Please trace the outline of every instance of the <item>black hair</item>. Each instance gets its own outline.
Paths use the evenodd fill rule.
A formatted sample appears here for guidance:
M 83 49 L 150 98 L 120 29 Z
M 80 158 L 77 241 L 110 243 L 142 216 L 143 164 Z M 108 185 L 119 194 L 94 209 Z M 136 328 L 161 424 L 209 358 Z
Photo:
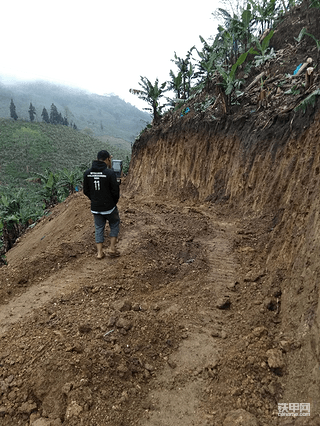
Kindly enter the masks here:
M 105 161 L 108 158 L 110 158 L 110 156 L 109 152 L 105 150 L 100 150 L 102 151 L 99 151 L 97 155 L 97 159 L 101 161 Z

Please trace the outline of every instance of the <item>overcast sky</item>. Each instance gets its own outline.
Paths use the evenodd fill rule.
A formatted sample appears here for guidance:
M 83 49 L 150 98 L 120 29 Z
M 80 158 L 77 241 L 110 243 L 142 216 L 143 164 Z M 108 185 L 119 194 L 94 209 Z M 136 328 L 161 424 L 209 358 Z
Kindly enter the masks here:
M 130 88 L 139 89 L 140 76 L 146 76 L 153 84 L 157 77 L 160 83 L 170 79 L 169 75 L 170 69 L 176 71 L 175 63 L 171 62 L 175 51 L 179 57 L 185 58 L 188 51 L 194 44 L 201 49 L 200 34 L 207 40 L 216 33 L 218 25 L 211 14 L 222 4 L 217 0 L 180 0 L 162 0 L 158 3 L 147 0 L 96 0 L 84 1 L 74 0 L 34 1 L 18 0 L 5 0 L 1 6 L 1 24 L 0 28 L 1 52 L 0 81 L 7 82 L 15 78 L 21 80 L 35 80 L 39 79 L 77 87 L 99 94 L 114 93 L 126 101 L 141 108 L 149 106 L 128 92 Z

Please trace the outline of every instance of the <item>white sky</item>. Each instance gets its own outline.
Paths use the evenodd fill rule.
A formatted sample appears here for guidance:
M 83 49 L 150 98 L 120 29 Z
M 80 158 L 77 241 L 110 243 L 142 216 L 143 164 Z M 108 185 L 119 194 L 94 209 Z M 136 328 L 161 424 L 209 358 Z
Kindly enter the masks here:
M 176 66 L 172 61 L 175 51 L 179 57 L 185 58 L 188 51 L 194 44 L 201 49 L 200 34 L 206 40 L 217 32 L 217 23 L 211 14 L 222 4 L 217 0 L 162 0 L 158 2 L 147 0 L 92 0 L 88 1 L 70 0 L 56 0 L 52 1 L 34 0 L 30 2 L 25 0 L 4 0 L 1 9 L 0 39 L 1 43 L 0 81 L 6 83 L 13 79 L 26 80 L 35 80 L 39 79 L 81 88 L 97 94 L 113 93 L 141 109 L 149 105 L 128 92 L 130 88 L 139 89 L 140 76 L 146 76 L 153 84 L 158 77 L 160 83 L 169 80 L 170 69 L 176 72 Z

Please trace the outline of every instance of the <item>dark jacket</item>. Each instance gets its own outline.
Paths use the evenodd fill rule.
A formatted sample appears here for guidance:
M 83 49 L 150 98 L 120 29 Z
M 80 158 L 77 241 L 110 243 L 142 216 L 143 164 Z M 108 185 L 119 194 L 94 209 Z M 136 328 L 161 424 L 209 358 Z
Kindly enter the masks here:
M 119 199 L 120 194 L 119 185 L 114 171 L 108 168 L 104 162 L 96 160 L 92 162 L 92 167 L 84 173 L 83 192 L 91 201 L 91 210 L 101 212 L 110 210 L 115 207 Z

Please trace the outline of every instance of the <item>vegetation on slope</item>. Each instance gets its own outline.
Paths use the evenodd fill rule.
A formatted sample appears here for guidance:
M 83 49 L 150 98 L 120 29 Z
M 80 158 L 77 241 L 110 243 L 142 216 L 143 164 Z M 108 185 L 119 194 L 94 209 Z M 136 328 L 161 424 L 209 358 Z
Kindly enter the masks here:
M 50 113 L 50 107 L 53 103 L 59 112 L 67 119 L 69 123 L 75 123 L 78 129 L 88 132 L 97 137 L 102 136 L 110 136 L 127 141 L 127 148 L 130 149 L 130 143 L 134 141 L 135 137 L 150 120 L 150 115 L 138 109 L 115 95 L 110 95 L 102 96 L 84 91 L 50 83 L 38 81 L 39 82 L 22 83 L 18 83 L 10 85 L 5 85 L 0 82 L 0 117 L 6 118 L 10 118 L 10 108 L 11 98 L 13 100 L 17 117 L 20 119 L 29 121 L 30 102 L 35 110 L 35 121 L 42 122 L 42 114 L 44 107 Z
M 173 61 L 177 67 L 177 71 L 170 70 L 170 80 L 160 84 L 158 80 L 153 84 L 145 77 L 141 77 L 140 89 L 129 90 L 148 103 L 152 111 L 155 125 L 160 123 L 161 112 L 166 106 L 166 113 L 178 108 L 183 116 L 186 111 L 186 102 L 204 93 L 210 94 L 210 101 L 201 106 L 206 109 L 213 106 L 220 107 L 223 114 L 229 114 L 233 106 L 238 104 L 243 100 L 245 80 L 248 76 L 267 69 L 269 62 L 277 58 L 273 41 L 275 32 L 281 22 L 288 16 L 290 11 L 297 11 L 307 17 L 309 23 L 308 32 L 302 27 L 290 37 L 293 43 L 300 43 L 304 35 L 310 37 L 315 43 L 317 52 L 310 67 L 314 69 L 319 66 L 320 43 L 317 22 L 319 18 L 319 2 L 306 0 L 300 1 L 290 0 L 287 5 L 284 1 L 277 0 L 261 1 L 248 0 L 233 7 L 231 3 L 227 9 L 218 8 L 214 15 L 220 19 L 216 37 L 206 40 L 201 35 L 202 49 L 191 47 L 185 58 L 179 58 L 175 52 Z M 264 100 L 268 93 L 265 90 L 264 83 L 266 79 L 267 73 L 257 82 L 261 85 L 261 96 Z M 165 96 L 168 91 L 172 93 L 171 97 Z M 282 48 L 287 40 L 281 40 Z M 310 27 L 316 32 L 311 33 Z M 289 72 L 293 74 L 294 68 Z M 296 22 L 302 22 L 302 18 Z
M 98 139 L 65 126 L 42 123 L 37 123 L 0 119 L 0 149 L 2 154 L 0 158 L 1 181 L 0 196 L 0 251 L 4 252 L 10 249 L 16 239 L 26 227 L 31 225 L 44 214 L 49 207 L 61 201 L 81 186 L 83 171 L 88 168 L 99 150 L 106 149 L 116 158 L 123 160 L 126 168 L 128 165 L 130 152 L 126 150 L 112 147 L 108 142 L 101 143 Z

